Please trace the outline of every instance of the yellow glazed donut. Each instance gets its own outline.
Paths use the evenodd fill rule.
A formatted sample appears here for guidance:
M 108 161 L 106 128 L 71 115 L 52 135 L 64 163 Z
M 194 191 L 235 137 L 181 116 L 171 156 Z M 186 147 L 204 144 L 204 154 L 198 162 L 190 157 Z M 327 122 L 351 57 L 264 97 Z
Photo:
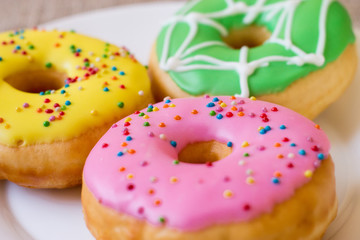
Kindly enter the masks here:
M 124 47 L 120 48 L 102 41 L 71 32 L 41 31 L 35 29 L 8 32 L 0 34 L 0 179 L 7 179 L 22 186 L 40 188 L 63 188 L 73 186 L 81 183 L 81 174 L 85 160 L 92 147 L 111 125 L 115 121 L 133 112 L 146 106 L 152 99 L 149 82 L 145 68 Z

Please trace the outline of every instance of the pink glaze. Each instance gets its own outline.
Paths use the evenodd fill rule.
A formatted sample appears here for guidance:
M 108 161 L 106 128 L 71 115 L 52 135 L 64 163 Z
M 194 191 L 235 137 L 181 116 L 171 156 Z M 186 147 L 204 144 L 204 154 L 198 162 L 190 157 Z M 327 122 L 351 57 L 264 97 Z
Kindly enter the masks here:
M 150 118 L 146 119 L 137 113 L 130 116 L 130 126 L 124 126 L 126 118 L 115 124 L 100 140 L 89 155 L 84 170 L 84 180 L 92 193 L 104 205 L 117 211 L 149 222 L 155 225 L 162 225 L 184 231 L 194 231 L 217 224 L 224 224 L 251 220 L 265 213 L 270 213 L 276 204 L 283 202 L 292 197 L 296 189 L 307 183 L 310 179 L 308 170 L 314 171 L 321 161 L 317 158 L 327 158 L 330 145 L 324 132 L 315 127 L 314 123 L 302 116 L 286 108 L 270 103 L 239 98 L 218 97 L 228 105 L 219 109 L 219 102 L 215 102 L 215 107 L 206 107 L 214 98 L 173 99 L 164 109 L 164 101 L 152 106 L 159 111 L 147 112 L 147 108 L 142 111 Z M 209 164 L 176 163 L 179 153 L 188 143 L 215 140 L 225 143 L 232 141 L 232 153 L 222 160 Z M 262 135 L 257 128 L 270 126 L 271 130 Z M 223 115 L 222 120 L 208 114 L 212 111 Z M 240 109 L 245 115 L 240 117 L 237 113 Z M 180 115 L 181 120 L 174 120 L 175 115 Z M 248 142 L 250 146 L 242 147 L 244 141 Z M 159 134 L 165 134 L 166 139 L 161 139 Z M 301 149 L 305 150 L 305 156 L 299 153 Z M 159 127 L 159 123 L 165 123 L 166 127 Z M 176 141 L 176 148 L 169 141 Z M 144 126 L 144 122 L 149 122 L 151 126 Z M 285 125 L 287 129 L 280 129 L 280 125 Z M 191 113 L 193 109 L 198 110 L 197 114 Z M 229 112 L 233 113 L 231 117 L 225 116 Z M 126 147 L 121 146 L 123 142 L 128 143 Z M 125 153 L 121 156 L 117 156 L 120 151 Z M 131 142 L 125 139 L 131 135 Z M 238 110 L 230 110 L 234 105 Z M 128 153 L 131 148 L 135 153 Z M 293 142 L 297 146 L 290 146 Z M 248 158 L 243 154 L 248 153 Z

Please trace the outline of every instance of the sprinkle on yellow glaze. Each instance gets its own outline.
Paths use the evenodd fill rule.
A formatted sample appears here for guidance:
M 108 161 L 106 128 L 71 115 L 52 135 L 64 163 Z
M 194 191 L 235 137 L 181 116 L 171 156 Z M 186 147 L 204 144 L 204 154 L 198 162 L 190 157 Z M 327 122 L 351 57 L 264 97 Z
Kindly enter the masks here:
M 7 125 L 0 129 L 0 145 L 15 146 L 17 142 L 22 141 L 27 145 L 67 140 L 80 135 L 93 128 L 114 121 L 115 116 L 121 118 L 144 106 L 151 101 L 150 86 L 145 68 L 135 60 L 133 56 L 124 48 L 120 48 L 102 41 L 70 32 L 26 30 L 26 31 L 7 32 L 0 34 L 0 42 L 7 43 L 0 45 L 0 97 L 0 116 L 6 119 Z M 68 77 L 76 80 L 54 91 L 50 89 L 43 94 L 24 92 L 16 89 L 4 80 L 6 77 L 29 71 L 53 71 L 64 74 Z M 94 109 L 102 113 L 97 117 L 88 117 L 95 114 Z M 109 82 L 105 89 L 101 87 L 104 80 Z M 124 104 L 122 108 L 116 106 L 120 99 Z M 23 103 L 28 103 L 30 107 L 22 109 Z M 54 104 L 58 103 L 61 111 L 55 109 Z M 111 80 L 111 76 L 116 76 L 118 80 Z M 44 103 L 44 99 L 50 99 L 49 103 Z M 120 82 L 125 88 L 119 88 Z M 48 122 L 47 126 L 45 128 L 44 122 Z M 142 95 L 138 94 L 141 90 Z

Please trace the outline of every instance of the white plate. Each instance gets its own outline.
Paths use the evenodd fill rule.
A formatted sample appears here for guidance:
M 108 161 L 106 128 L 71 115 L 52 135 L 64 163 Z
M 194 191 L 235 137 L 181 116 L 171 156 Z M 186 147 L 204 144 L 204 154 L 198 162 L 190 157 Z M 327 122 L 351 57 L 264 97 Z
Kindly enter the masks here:
M 80 201 L 80 188 L 64 190 L 38 190 L 22 188 L 3 180 L 0 184 L 0 227 L 1 239 L 20 239 L 53 240 L 74 239 L 78 240 L 93 239 L 87 230 L 83 220 Z M 326 240 L 352 240 L 359 239 L 360 231 L 358 224 L 360 220 L 360 202 L 356 199 L 360 189 L 360 170 L 359 165 L 360 147 L 360 112 L 357 112 L 360 102 L 360 94 L 356 91 L 360 90 L 360 73 L 343 97 L 329 108 L 316 120 L 328 134 L 332 144 L 331 153 L 336 165 L 337 189 L 339 201 L 339 215 L 329 228 L 324 238 Z M 160 28 L 161 22 L 175 12 L 182 5 L 178 3 L 150 3 L 148 4 L 132 5 L 92 12 L 61 19 L 44 25 L 47 29 L 57 28 L 63 30 L 74 29 L 81 33 L 93 36 L 118 45 L 124 45 L 134 52 L 138 59 L 146 65 L 150 48 Z

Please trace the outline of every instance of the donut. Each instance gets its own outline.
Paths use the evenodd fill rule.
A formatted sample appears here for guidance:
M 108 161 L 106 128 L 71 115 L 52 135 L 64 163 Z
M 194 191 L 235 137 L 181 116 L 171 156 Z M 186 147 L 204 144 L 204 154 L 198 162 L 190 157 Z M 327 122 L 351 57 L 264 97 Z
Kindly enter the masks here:
M 224 96 L 211 98 L 201 98 L 167 99 L 123 119 L 112 126 L 91 151 L 85 165 L 83 175 L 82 203 L 88 228 L 97 239 L 227 239 L 231 240 L 244 239 L 248 240 L 273 239 L 320 239 L 328 225 L 335 218 L 337 207 L 333 162 L 329 153 L 329 141 L 320 127 L 296 112 L 275 104 L 246 98 Z
M 174 98 L 206 95 L 234 95 L 244 97 L 254 96 L 258 99 L 282 105 L 294 110 L 311 119 L 315 117 L 340 96 L 351 82 L 354 76 L 357 64 L 355 38 L 348 13 L 337 0 L 304 0 L 294 1 L 280 0 L 270 1 L 260 0 L 256 1 L 212 0 L 195 0 L 189 2 L 173 17 L 166 21 L 159 34 L 152 51 L 149 67 L 155 99 L 160 100 L 169 95 Z
M 47 31 L 31 29 L 0 33 L 0 179 L 6 179 L 23 186 L 37 188 L 63 188 L 81 184 L 83 165 L 91 149 L 105 132 L 111 127 L 112 123 L 132 113 L 136 110 L 144 108 L 152 99 L 150 88 L 150 82 L 146 70 L 125 47 L 117 47 L 111 44 L 73 32 Z

